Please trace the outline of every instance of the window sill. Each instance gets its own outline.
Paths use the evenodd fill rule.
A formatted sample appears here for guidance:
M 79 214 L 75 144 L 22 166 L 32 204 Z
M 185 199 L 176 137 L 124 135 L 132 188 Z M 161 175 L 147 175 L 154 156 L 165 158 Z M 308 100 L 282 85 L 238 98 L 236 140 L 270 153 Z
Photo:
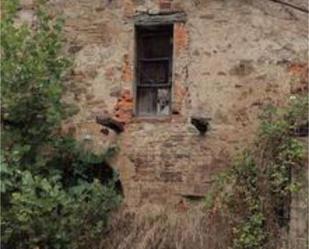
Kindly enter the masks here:
M 173 115 L 161 116 L 134 116 L 131 121 L 131 123 L 140 123 L 144 122 L 155 123 L 167 123 L 172 122 L 176 120 L 180 121 L 183 117 L 182 118 L 179 114 L 175 115 L 177 114 Z
M 134 116 L 132 120 L 132 123 L 151 122 L 152 123 L 169 122 L 172 120 L 172 115 L 167 115 L 165 116 Z

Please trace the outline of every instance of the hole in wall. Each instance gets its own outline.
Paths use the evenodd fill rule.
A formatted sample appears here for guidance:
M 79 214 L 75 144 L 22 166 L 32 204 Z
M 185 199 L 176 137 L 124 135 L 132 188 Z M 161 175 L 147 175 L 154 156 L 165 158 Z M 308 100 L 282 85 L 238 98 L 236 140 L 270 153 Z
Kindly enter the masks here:
M 87 181 L 92 182 L 94 178 L 95 179 L 98 179 L 103 185 L 112 184 L 115 190 L 119 195 L 124 196 L 123 193 L 123 187 L 118 175 L 118 174 L 109 164 L 105 162 L 101 162 L 101 163 L 90 164 L 84 174 Z
M 123 189 L 122 184 L 119 178 L 118 174 L 108 163 L 104 162 L 103 163 L 95 165 L 92 166 L 92 170 L 95 178 L 99 179 L 102 184 L 105 185 L 110 183 L 113 182 L 114 187 L 117 193 L 123 196 Z

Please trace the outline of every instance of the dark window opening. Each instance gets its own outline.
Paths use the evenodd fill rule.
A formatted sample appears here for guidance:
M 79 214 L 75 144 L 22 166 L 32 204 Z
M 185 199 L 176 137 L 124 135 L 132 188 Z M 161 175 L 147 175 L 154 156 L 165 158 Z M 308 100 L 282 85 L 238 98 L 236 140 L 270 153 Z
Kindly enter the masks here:
M 136 26 L 136 113 L 140 116 L 165 116 L 170 114 L 171 110 L 171 97 L 172 77 L 173 55 L 173 25 L 160 25 L 158 26 Z

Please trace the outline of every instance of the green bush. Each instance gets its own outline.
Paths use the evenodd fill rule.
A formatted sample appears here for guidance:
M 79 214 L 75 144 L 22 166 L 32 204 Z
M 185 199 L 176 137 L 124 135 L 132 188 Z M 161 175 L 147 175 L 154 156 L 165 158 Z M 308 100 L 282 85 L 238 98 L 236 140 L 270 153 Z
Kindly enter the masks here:
M 59 133 L 61 120 L 65 117 L 66 112 L 61 102 L 64 78 L 71 62 L 63 56 L 61 30 L 62 20 L 49 17 L 42 4 L 37 4 L 37 21 L 32 28 L 26 25 L 16 25 L 13 20 L 20 3 L 15 0 L 2 0 L 3 14 L 1 22 L 1 93 L 2 97 L 1 106 L 1 186 L 1 247 L 22 249 L 31 248 L 88 248 L 99 239 L 106 224 L 109 212 L 119 204 L 120 198 L 114 188 L 114 179 L 101 179 L 93 168 L 103 168 L 105 159 L 113 155 L 115 149 L 108 150 L 100 156 L 96 156 L 84 150 L 83 146 L 70 137 L 64 137 Z
M 115 198 L 116 194 L 112 188 L 101 184 L 96 180 L 91 183 L 84 182 L 67 189 L 63 188 L 57 177 L 43 178 L 39 176 L 33 176 L 29 171 L 24 171 L 19 191 L 12 192 L 10 203 L 10 209 L 3 209 L 2 227 L 3 225 L 2 241 L 10 248 L 35 248 L 36 246 L 40 248 L 87 248 L 87 244 L 99 237 L 107 223 L 107 215 L 111 210 L 117 206 L 119 199 Z
M 292 101 L 288 107 L 280 109 L 272 106 L 267 107 L 261 117 L 261 123 L 256 140 L 252 148 L 241 153 L 228 171 L 221 174 L 216 181 L 212 191 L 206 196 L 206 205 L 209 210 L 214 210 L 218 202 L 220 203 L 220 212 L 231 219 L 229 224 L 225 233 L 229 233 L 231 229 L 232 237 L 230 247 L 234 249 L 264 249 L 277 248 L 280 244 L 280 232 L 282 228 L 287 227 L 289 217 L 290 199 L 291 192 L 299 190 L 301 186 L 297 181 L 291 181 L 292 170 L 297 171 L 301 170 L 305 163 L 305 148 L 304 143 L 297 139 L 294 132 L 296 127 L 307 122 L 308 97 L 297 97 Z

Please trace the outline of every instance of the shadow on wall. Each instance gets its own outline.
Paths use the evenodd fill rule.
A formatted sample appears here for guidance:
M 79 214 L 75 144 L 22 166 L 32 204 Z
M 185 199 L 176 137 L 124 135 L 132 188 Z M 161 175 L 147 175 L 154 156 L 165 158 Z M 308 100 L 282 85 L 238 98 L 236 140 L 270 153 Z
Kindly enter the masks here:
M 90 165 L 85 173 L 86 174 L 87 178 L 92 179 L 96 178 L 97 179 L 104 185 L 108 184 L 112 184 L 116 191 L 119 195 L 124 196 L 123 191 L 123 187 L 118 175 L 118 174 L 108 163 L 104 162 L 103 163 L 99 163 Z

